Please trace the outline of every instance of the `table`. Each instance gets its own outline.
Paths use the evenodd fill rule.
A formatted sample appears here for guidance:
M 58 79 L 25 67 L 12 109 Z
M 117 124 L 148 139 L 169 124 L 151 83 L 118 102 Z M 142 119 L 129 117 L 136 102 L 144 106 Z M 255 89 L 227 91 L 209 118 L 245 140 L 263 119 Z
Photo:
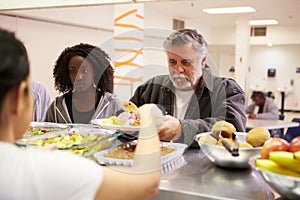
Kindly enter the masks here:
M 257 127 L 264 127 L 270 130 L 275 129 L 280 129 L 284 128 L 295 127 L 299 126 L 299 123 L 289 121 L 277 120 L 270 120 L 252 119 L 247 119 L 246 126 L 247 129 L 249 129 Z
M 180 168 L 171 170 L 162 175 L 160 183 L 160 192 L 153 200 L 160 200 L 181 199 L 188 200 L 211 199 L 227 199 L 241 199 L 245 200 L 262 199 L 274 199 L 274 194 L 256 171 L 251 170 L 251 168 L 247 169 L 229 169 L 218 167 L 209 161 L 199 149 L 189 149 L 183 156 L 183 157 L 179 162 L 181 166 Z M 176 168 L 176 164 L 173 166 Z

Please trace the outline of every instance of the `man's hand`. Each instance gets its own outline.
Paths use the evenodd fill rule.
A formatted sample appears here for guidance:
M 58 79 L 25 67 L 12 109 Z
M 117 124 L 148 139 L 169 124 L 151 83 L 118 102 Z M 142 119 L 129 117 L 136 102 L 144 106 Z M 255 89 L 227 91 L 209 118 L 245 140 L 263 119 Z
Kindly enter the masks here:
M 256 119 L 256 114 L 249 114 L 248 117 L 250 119 Z
M 181 129 L 181 125 L 179 120 L 169 115 L 165 115 L 167 116 L 164 116 L 164 122 L 161 128 L 160 128 L 158 133 L 161 140 L 169 141 L 174 139 L 175 138 L 177 139 L 179 136 Z

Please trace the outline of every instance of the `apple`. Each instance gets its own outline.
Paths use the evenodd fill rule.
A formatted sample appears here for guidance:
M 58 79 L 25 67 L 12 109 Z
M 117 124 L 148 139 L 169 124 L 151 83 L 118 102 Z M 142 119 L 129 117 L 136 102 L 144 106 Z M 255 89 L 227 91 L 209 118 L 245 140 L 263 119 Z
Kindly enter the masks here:
M 285 140 L 281 138 L 272 138 L 266 142 L 265 143 L 263 146 L 260 155 L 261 153 L 261 158 L 266 159 L 268 159 L 269 153 L 273 151 L 288 151 L 289 145 L 289 143 Z
M 292 141 L 291 141 L 289 146 L 288 151 L 293 152 L 300 151 L 300 136 L 293 138 Z

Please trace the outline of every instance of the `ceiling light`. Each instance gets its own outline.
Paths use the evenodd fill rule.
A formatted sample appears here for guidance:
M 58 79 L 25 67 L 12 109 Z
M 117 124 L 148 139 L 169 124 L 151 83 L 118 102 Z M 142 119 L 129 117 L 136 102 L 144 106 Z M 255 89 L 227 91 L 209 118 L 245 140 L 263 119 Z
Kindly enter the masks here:
M 42 0 L 44 1 L 36 0 L 28 0 L 24 1 L 14 0 L 1 0 L 1 3 L 0 10 L 8 10 L 25 9 L 42 8 L 63 7 L 81 6 L 96 5 L 110 4 L 127 3 L 135 3 L 135 1 L 131 0 L 113 0 L 115 1 L 109 0 L 87 0 L 83 1 L 77 0 Z
M 256 10 L 254 8 L 250 7 L 228 7 L 224 8 L 217 8 L 203 9 L 203 12 L 210 14 L 222 14 L 239 13 L 246 13 L 255 12 Z
M 250 20 L 250 25 L 271 25 L 278 24 L 278 21 L 273 19 L 269 20 Z

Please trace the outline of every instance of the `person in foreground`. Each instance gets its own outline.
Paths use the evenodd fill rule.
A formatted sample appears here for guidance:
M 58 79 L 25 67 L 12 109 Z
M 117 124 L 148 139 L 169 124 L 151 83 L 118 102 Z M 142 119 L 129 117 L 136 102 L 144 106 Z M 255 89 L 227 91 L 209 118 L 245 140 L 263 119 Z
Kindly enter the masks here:
M 64 123 L 90 123 L 92 119 L 103 118 L 107 118 L 116 114 L 117 111 L 121 110 L 121 102 L 113 93 L 113 75 L 114 71 L 111 65 L 109 56 L 102 50 L 98 47 L 88 44 L 79 43 L 80 44 L 64 49 L 57 60 L 54 69 L 53 74 L 55 81 L 55 86 L 57 90 L 64 94 L 56 98 L 52 103 L 47 112 L 45 121 L 49 122 Z
M 159 104 L 166 112 L 165 122 L 159 132 L 160 140 L 182 142 L 191 145 L 193 142 L 194 136 L 198 133 L 210 131 L 213 124 L 219 120 L 225 120 L 231 123 L 236 127 L 237 131 L 245 131 L 246 118 L 245 111 L 245 94 L 241 87 L 232 79 L 212 76 L 210 69 L 206 67 L 207 49 L 207 44 L 203 37 L 196 30 L 186 29 L 182 29 L 171 34 L 165 41 L 163 45 L 166 52 L 168 61 L 169 75 L 163 75 L 152 78 L 137 88 L 133 96 L 130 100 L 138 106 L 148 103 L 152 103 Z M 195 141 L 193 145 L 197 145 Z
M 40 82 L 34 80 L 32 81 L 31 90 L 32 94 L 34 103 L 33 106 L 34 104 L 33 116 L 32 121 L 41 122 L 43 122 L 45 118 L 47 110 L 51 103 L 51 96 L 49 91 L 45 85 Z
M 257 119 L 274 120 L 278 120 L 279 118 L 279 110 L 272 98 L 268 97 L 266 97 L 264 93 L 260 91 L 254 91 L 251 96 L 252 101 L 253 101 L 246 109 L 246 114 L 250 114 L 248 116 L 248 118 L 253 119 Z
M 138 144 L 135 154 L 136 156 L 133 167 L 101 167 L 91 160 L 69 153 L 45 150 L 35 148 L 25 149 L 21 149 L 15 146 L 14 142 L 22 137 L 23 133 L 28 129 L 30 122 L 32 118 L 33 104 L 31 92 L 31 84 L 28 59 L 26 50 L 22 43 L 15 38 L 14 34 L 0 29 L 0 57 L 1 61 L 0 68 L 0 155 L 1 159 L 0 166 L 0 199 L 24 199 L 63 200 L 70 199 L 75 200 L 102 199 L 150 199 L 157 194 L 160 177 L 160 151 L 159 138 L 157 133 L 159 128 L 162 124 L 163 118 L 162 112 L 154 105 L 147 105 L 143 106 L 138 109 L 138 114 L 144 123 L 139 137 Z

